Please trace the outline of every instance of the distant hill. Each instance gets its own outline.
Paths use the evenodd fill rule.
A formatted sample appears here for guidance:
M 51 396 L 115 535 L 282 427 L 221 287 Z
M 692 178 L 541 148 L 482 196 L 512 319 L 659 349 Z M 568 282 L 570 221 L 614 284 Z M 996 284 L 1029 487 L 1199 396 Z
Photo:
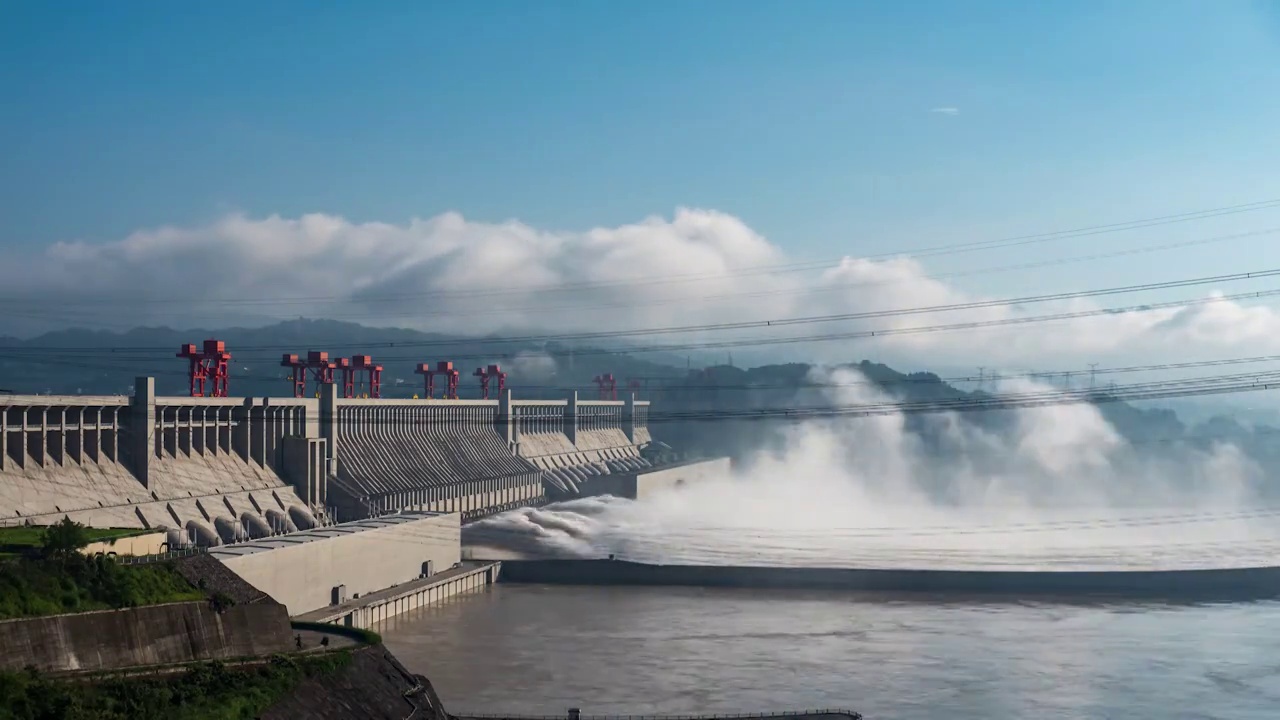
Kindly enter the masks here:
M 745 369 L 724 364 L 707 368 L 688 367 L 677 358 L 607 352 L 589 346 L 448 336 L 407 329 L 386 329 L 328 320 L 294 320 L 265 327 L 209 329 L 138 328 L 122 333 L 87 330 L 64 330 L 29 339 L 0 338 L 0 389 L 21 393 L 82 394 L 129 394 L 134 376 L 154 376 L 161 395 L 183 395 L 187 392 L 186 362 L 176 356 L 179 346 L 213 337 L 226 341 L 233 356 L 232 395 L 281 396 L 292 394 L 286 371 L 278 363 L 285 352 L 304 354 L 309 350 L 328 350 L 333 357 L 367 353 L 384 366 L 384 396 L 406 398 L 422 391 L 422 378 L 412 372 L 417 363 L 452 360 L 461 372 L 461 396 L 477 397 L 478 381 L 470 373 L 479 366 L 497 362 L 509 373 L 508 384 L 519 398 L 561 398 L 575 390 L 585 397 L 595 396 L 594 376 L 610 372 L 617 378 L 620 395 L 634 378 L 641 397 L 654 401 L 654 413 L 733 412 L 763 408 L 821 407 L 860 402 L 849 388 L 816 387 L 808 380 L 811 366 L 802 362 Z M 1230 417 L 1198 418 L 1194 425 L 1184 422 L 1174 411 L 1115 402 L 1098 405 L 1100 411 L 1129 441 L 1156 446 L 1178 442 L 1202 446 L 1221 441 L 1235 442 L 1254 458 L 1280 471 L 1280 428 L 1238 422 Z M 709 453 L 746 454 L 776 441 L 775 423 L 717 418 L 710 420 L 654 423 L 655 434 L 668 442 Z M 980 394 L 960 389 L 927 372 L 904 373 L 882 364 L 864 361 L 853 366 L 885 393 L 908 401 L 964 399 Z M 1009 412 L 966 413 L 964 420 L 998 433 L 1012 420 Z M 908 416 L 907 428 L 927 435 L 929 424 L 925 416 Z
M 422 378 L 412 372 L 418 363 L 451 360 L 462 374 L 459 393 L 464 397 L 478 396 L 478 381 L 470 375 L 479 366 L 496 363 L 509 373 L 508 383 L 523 397 L 563 397 L 568 391 L 594 392 L 593 376 L 611 372 L 623 385 L 629 377 L 671 376 L 685 371 L 645 359 L 533 342 L 490 342 L 483 338 L 460 338 L 405 329 L 374 328 L 340 321 L 299 319 L 265 327 L 209 329 L 138 328 L 122 333 L 88 330 L 61 330 L 25 340 L 0 337 L 0 387 L 19 393 L 83 394 L 127 394 L 135 376 L 155 376 L 158 394 L 179 395 L 187 392 L 186 362 L 175 356 L 180 346 L 213 337 L 225 341 L 232 356 L 232 394 L 277 397 L 293 392 L 279 360 L 284 353 L 306 354 L 310 350 L 325 350 L 333 357 L 367 354 L 384 366 L 384 396 L 409 397 L 421 390 Z

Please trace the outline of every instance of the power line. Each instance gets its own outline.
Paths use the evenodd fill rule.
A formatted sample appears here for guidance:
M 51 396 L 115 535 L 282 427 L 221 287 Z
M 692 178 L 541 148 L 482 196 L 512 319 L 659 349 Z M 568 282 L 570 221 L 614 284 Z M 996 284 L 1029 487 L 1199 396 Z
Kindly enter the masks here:
M 1280 290 L 1266 291 L 1116 308 L 1104 308 L 1088 311 L 931 326 L 918 326 L 792 337 L 628 347 L 620 349 L 601 349 L 583 348 L 570 351 L 577 355 L 629 355 L 647 352 L 668 352 L 679 350 L 776 345 L 892 336 L 977 329 L 1076 319 L 1128 312 L 1135 312 L 1280 295 Z M 136 360 L 149 359 L 136 355 L 141 352 L 152 353 L 155 349 L 123 348 L 28 348 L 0 348 L 0 357 L 8 357 L 13 360 L 33 359 L 54 364 L 71 365 L 70 361 L 61 358 L 63 354 L 91 352 L 96 354 Z M 451 353 L 451 359 L 478 359 L 489 360 L 512 357 L 519 354 L 495 351 L 487 353 Z M 416 347 L 432 343 L 387 343 L 386 347 Z M 1154 369 L 1197 366 L 1192 363 L 1147 366 Z M 382 355 L 382 361 L 419 359 L 418 355 L 398 357 Z M 1053 374 L 1069 378 L 1079 371 L 1064 371 Z M 106 358 L 96 358 L 91 367 L 101 367 Z M 1204 364 L 1230 364 L 1235 361 L 1210 361 Z M 378 345 L 367 343 L 355 346 L 367 349 Z M 48 358 L 50 352 L 56 353 L 56 359 Z M 253 352 L 240 349 L 239 353 Z M 258 346 L 259 351 L 266 348 Z
M 1271 278 L 1280 276 L 1280 268 L 1257 271 L 1079 291 L 970 302 L 886 310 L 761 320 L 609 331 L 478 338 L 465 341 L 469 344 L 503 344 L 541 342 L 560 342 L 753 329 L 767 329 L 800 325 L 896 317 L 1032 304 Z M 831 339 L 891 334 L 993 326 L 997 324 L 1020 324 L 1048 319 L 1071 319 L 1111 313 L 1164 308 L 1233 299 L 1258 298 L 1275 295 L 1278 291 L 1261 292 L 1141 305 L 1128 308 L 1112 308 L 1036 317 L 1008 318 L 1002 320 L 920 328 L 895 328 L 848 335 L 831 335 Z M 5 351 L 54 350 L 60 352 L 113 353 L 130 350 L 166 351 L 171 349 L 143 346 L 89 347 L 23 346 L 8 347 Z M 367 348 L 414 347 L 442 344 L 437 339 L 396 342 L 323 343 L 329 347 L 354 347 Z M 736 344 L 709 343 L 689 345 L 675 345 L 660 349 L 720 348 L 737 346 Z M 812 338 L 793 338 L 771 341 L 738 341 L 745 345 L 803 342 Z M 283 349 L 293 345 L 273 344 L 239 347 L 237 351 Z M 618 352 L 638 352 L 634 348 Z
M 896 401 L 795 407 L 783 406 L 737 409 L 690 410 L 648 409 L 647 425 L 681 422 L 778 419 L 791 421 L 848 417 L 978 412 L 1083 404 L 1096 404 L 1261 391 L 1280 388 L 1280 370 L 1271 372 L 1229 374 L 1121 385 L 1106 393 L 1047 390 L 941 399 Z M 491 426 L 492 420 L 477 420 L 472 423 L 431 419 L 418 421 L 370 419 L 372 424 L 429 426 L 433 424 Z
M 1219 375 L 1116 386 L 1116 391 L 1103 394 L 1076 390 L 1065 391 L 1047 390 L 935 400 L 915 400 L 799 407 L 786 406 L 737 410 L 650 411 L 648 422 L 715 419 L 753 419 L 772 418 L 803 419 L 854 416 L 865 417 L 884 415 L 982 411 L 1078 404 L 1101 404 L 1128 401 L 1267 390 L 1280 386 L 1280 370 L 1275 372 Z
M 1002 380 L 1025 379 L 1036 380 L 1044 376 L 1078 376 L 1088 372 L 1092 378 L 1097 375 L 1151 372 L 1274 362 L 1280 362 L 1280 355 L 1268 355 L 1170 363 L 1148 364 L 1097 369 L 1095 362 L 1088 371 L 1031 371 L 1009 374 L 988 373 L 984 376 L 937 376 L 917 377 L 909 375 L 900 378 L 858 379 L 843 381 L 828 381 L 797 379 L 788 382 L 731 384 L 688 382 L 665 382 L 683 380 L 676 376 L 643 376 L 636 379 L 660 381 L 664 384 L 646 388 L 641 394 L 652 396 L 682 392 L 788 390 L 931 385 L 955 385 L 980 380 L 997 382 Z M 6 359 L 91 369 L 126 372 L 135 370 L 134 361 L 124 357 L 109 359 L 103 362 L 64 359 L 55 354 L 25 355 L 15 358 L 0 351 L 0 360 Z M 528 391 L 593 392 L 599 390 L 595 384 L 580 385 L 523 383 L 517 382 L 508 384 L 515 392 Z M 176 369 L 148 369 L 147 374 L 186 378 L 188 373 Z M 282 384 L 289 377 L 282 374 L 278 376 L 258 375 L 241 376 L 242 380 L 265 382 L 278 379 Z M 837 366 L 833 369 L 849 368 L 862 376 L 863 372 L 857 365 Z

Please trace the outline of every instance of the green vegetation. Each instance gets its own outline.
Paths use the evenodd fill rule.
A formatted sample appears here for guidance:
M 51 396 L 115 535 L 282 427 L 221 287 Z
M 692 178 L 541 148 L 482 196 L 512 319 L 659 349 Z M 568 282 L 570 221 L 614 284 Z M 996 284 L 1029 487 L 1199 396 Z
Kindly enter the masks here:
M 334 624 L 302 621 L 291 621 L 291 627 L 295 630 L 308 630 L 324 632 L 351 638 L 367 645 L 374 645 L 381 644 L 382 638 L 378 633 L 365 629 Z
M 41 546 L 47 528 L 38 526 L 14 526 L 10 527 L 0 527 L 0 547 L 7 546 L 37 548 Z M 154 532 L 154 530 L 125 528 L 91 528 L 80 526 L 85 531 L 85 544 L 136 536 Z
M 69 522 L 64 519 L 63 523 L 51 527 L 29 526 L 0 527 L 0 559 L 35 551 L 43 546 L 47 532 Z M 150 533 L 153 530 L 121 528 L 90 528 L 79 526 L 84 531 L 82 546 L 93 542 L 108 541 Z
M 205 593 L 193 587 L 168 564 L 121 565 L 111 558 L 86 556 L 79 551 L 93 538 L 93 531 L 69 520 L 41 530 L 35 550 L 21 556 L 0 559 L 0 619 L 5 619 L 205 599 Z
M 302 656 L 275 656 L 266 662 L 238 665 L 210 662 L 190 666 L 186 671 L 162 677 L 140 678 L 109 678 L 91 681 L 58 680 L 32 672 L 0 673 L 0 720 L 236 720 L 256 717 L 307 678 L 327 675 L 347 665 L 352 657 L 348 650 Z

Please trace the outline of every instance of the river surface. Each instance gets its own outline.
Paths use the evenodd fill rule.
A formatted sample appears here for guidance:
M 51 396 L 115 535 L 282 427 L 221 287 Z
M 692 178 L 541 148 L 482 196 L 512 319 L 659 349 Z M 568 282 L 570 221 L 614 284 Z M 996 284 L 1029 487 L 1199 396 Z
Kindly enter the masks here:
M 386 645 L 412 670 L 429 676 L 451 712 L 560 714 L 572 706 L 589 713 L 758 712 L 798 708 L 845 707 L 860 711 L 870 720 L 1110 718 L 1272 720 L 1280 716 L 1280 603 L 1197 606 L 942 602 L 860 597 L 840 592 L 500 585 L 381 624 Z

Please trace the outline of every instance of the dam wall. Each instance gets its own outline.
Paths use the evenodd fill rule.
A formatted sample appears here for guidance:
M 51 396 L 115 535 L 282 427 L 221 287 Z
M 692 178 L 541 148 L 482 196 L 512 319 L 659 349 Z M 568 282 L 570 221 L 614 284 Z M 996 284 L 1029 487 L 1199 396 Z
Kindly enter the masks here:
M 505 420 L 499 400 L 336 400 L 337 420 L 333 438 L 337 471 L 333 479 L 334 502 L 344 516 L 371 516 L 404 510 L 463 513 L 468 519 L 501 509 L 539 502 L 543 495 L 540 468 L 517 456 L 504 431 Z
M 1059 599 L 1083 598 L 1140 599 L 1179 602 L 1230 602 L 1280 598 L 1280 567 L 1167 570 L 1099 570 L 1095 571 L 1013 570 L 961 570 L 681 565 L 658 565 L 616 560 L 502 560 L 501 581 L 546 584 L 650 586 L 672 586 L 831 590 L 932 598 L 989 597 Z
M 30 665 L 44 671 L 98 671 L 140 666 L 265 655 L 290 651 L 292 634 L 284 607 L 273 603 L 236 604 L 218 613 L 203 601 L 0 621 L 0 670 L 19 671 Z
M 286 606 L 290 616 L 301 615 L 448 570 L 461 561 L 459 514 L 409 512 L 344 523 L 286 535 L 210 549 L 209 554 L 244 580 Z
M 578 496 L 595 496 L 608 495 L 637 500 L 659 493 L 671 492 L 693 483 L 729 477 L 731 467 L 730 458 L 718 458 L 707 460 L 693 460 L 640 471 L 623 472 L 591 478 L 579 485 Z
M 155 396 L 152 378 L 137 378 L 133 396 L 42 396 L 0 395 L 0 525 L 46 525 L 67 517 L 90 526 L 174 530 L 171 542 L 213 546 L 252 540 L 356 519 L 406 511 L 458 512 L 465 522 L 512 508 L 547 503 L 549 490 L 576 497 L 579 484 L 592 478 L 650 469 L 640 450 L 648 441 L 648 404 L 631 396 L 622 401 L 581 401 L 576 394 L 562 401 L 515 401 L 510 391 L 495 400 L 391 399 L 339 399 L 337 385 L 325 384 L 316 398 L 203 398 Z
M 227 538 L 260 532 L 308 505 L 287 481 L 282 448 L 283 438 L 300 430 L 314 410 L 305 400 L 155 397 L 153 379 L 138 378 L 133 397 L 72 397 L 0 395 L 0 524 L 50 524 L 65 516 L 89 525 L 131 528 L 173 528 L 200 527 L 215 537 L 221 525 Z
M 641 456 L 639 449 L 650 441 L 647 425 L 648 401 L 637 401 L 632 394 L 624 401 L 582 401 L 575 392 L 565 401 L 512 401 L 510 411 L 511 441 L 518 455 L 542 470 L 550 494 L 555 497 L 580 496 L 583 485 L 597 478 L 649 468 L 650 462 Z
M 712 459 L 687 461 L 652 470 L 636 473 L 634 499 L 643 499 L 651 494 L 676 490 L 688 484 L 728 478 L 731 468 L 730 458 L 725 457 Z

